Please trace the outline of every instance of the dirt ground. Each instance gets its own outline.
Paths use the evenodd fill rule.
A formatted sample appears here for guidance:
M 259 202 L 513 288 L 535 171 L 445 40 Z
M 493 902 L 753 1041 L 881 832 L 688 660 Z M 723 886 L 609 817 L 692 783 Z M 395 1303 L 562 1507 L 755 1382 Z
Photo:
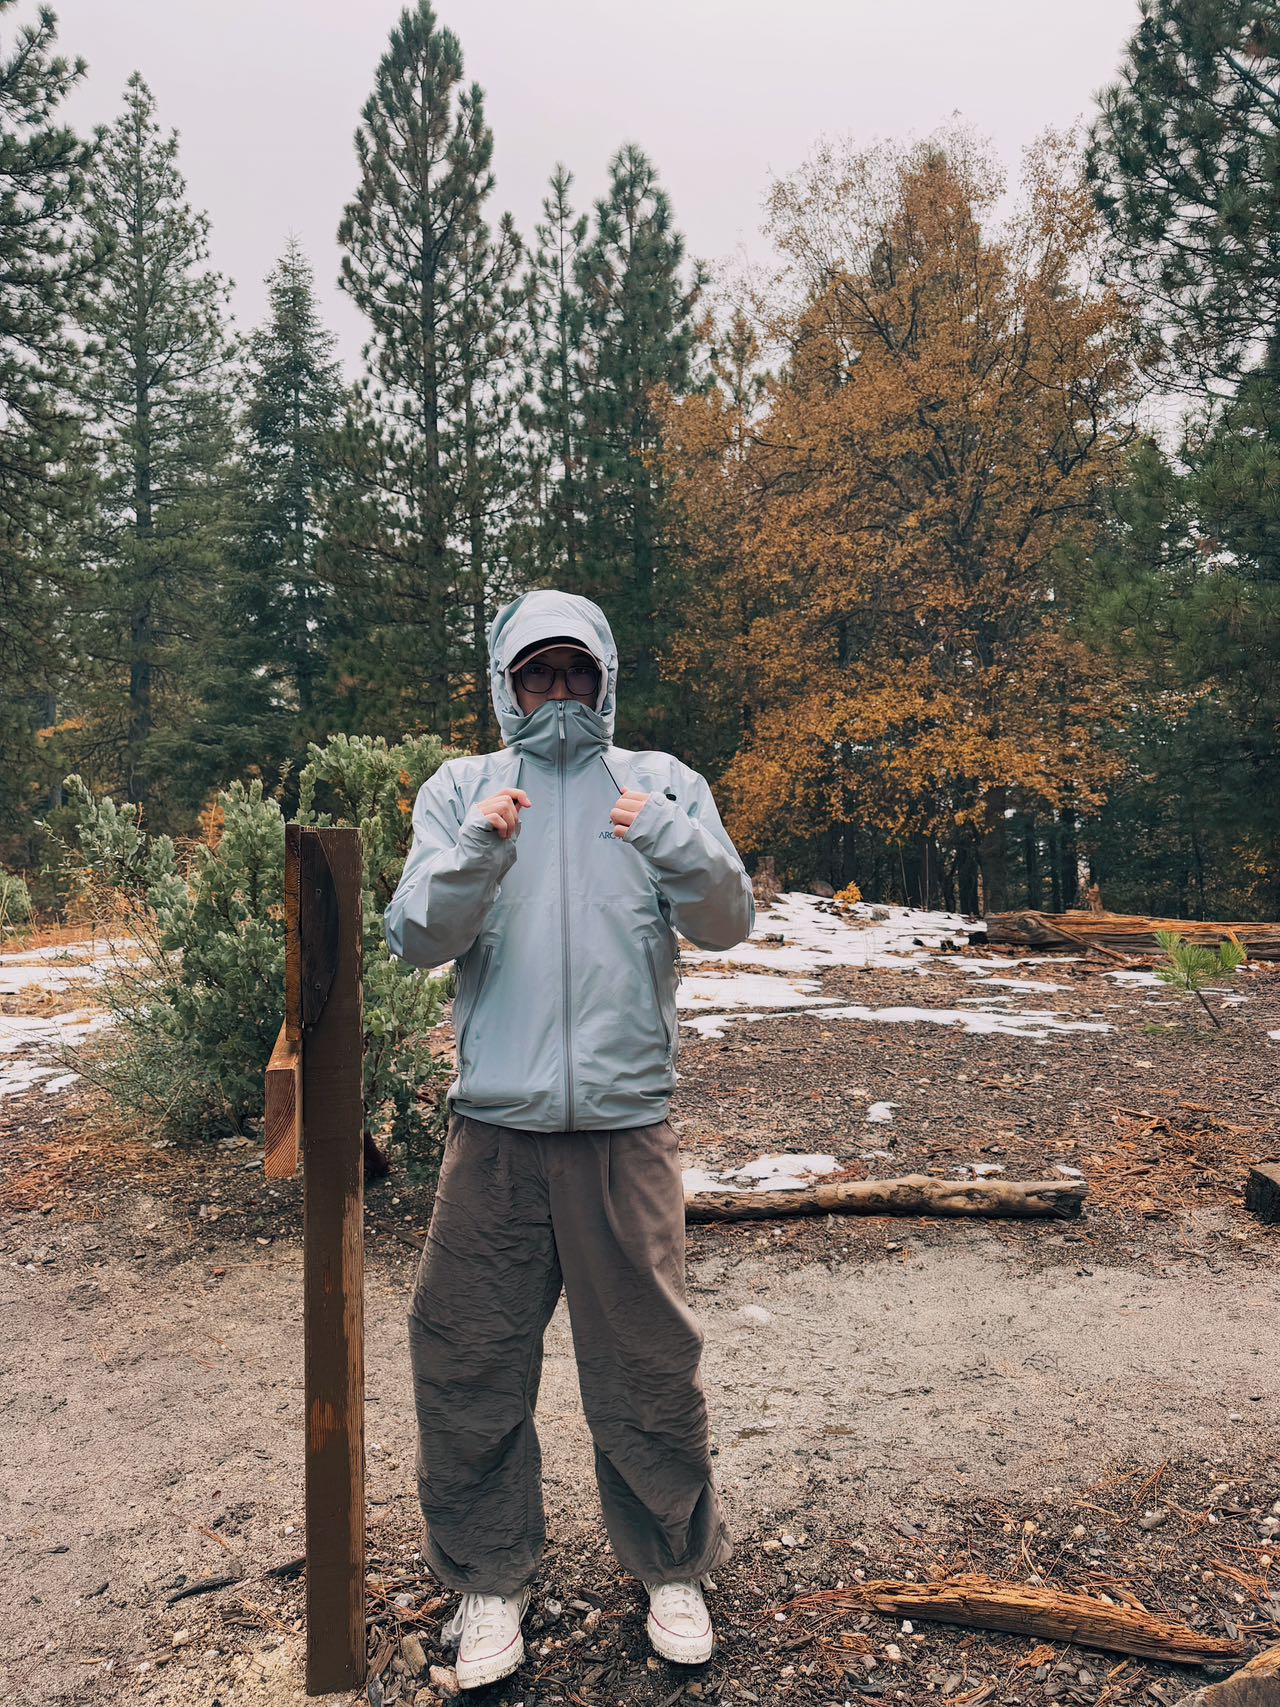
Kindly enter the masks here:
M 540 1411 L 551 1543 L 533 1591 L 526 1666 L 478 1704 L 672 1707 L 677 1699 L 731 1702 L 1173 1703 L 1207 1672 L 1030 1638 L 892 1618 L 857 1605 L 860 1582 L 970 1572 L 1109 1595 L 1254 1651 L 1280 1639 L 1280 1233 L 1243 1213 L 1241 1191 L 1249 1161 L 1278 1157 L 1280 970 L 1249 968 L 1220 1029 L 1078 961 L 1052 970 L 1068 992 L 1025 999 L 1114 1029 L 1030 1038 L 829 1019 L 819 1010 L 729 1026 L 718 1040 L 684 1034 L 674 1115 L 691 1164 L 722 1169 L 774 1150 L 827 1151 L 852 1173 L 943 1172 L 998 1162 L 1012 1180 L 1078 1168 L 1090 1190 L 1079 1221 L 1030 1223 L 847 1217 L 690 1228 L 688 1281 L 707 1335 L 704 1367 L 721 1485 L 738 1547 L 711 1596 L 720 1642 L 707 1667 L 678 1669 L 648 1656 L 640 1587 L 619 1572 L 601 1537 L 564 1306 L 551 1326 Z M 298 1182 L 267 1188 L 253 1142 L 159 1152 L 117 1131 L 85 1084 L 0 1098 L 0 1529 L 7 1615 L 0 1622 L 0 1701 L 241 1705 L 301 1700 L 301 1262 Z M 366 1326 L 372 1700 L 432 1702 L 437 1690 L 407 1670 L 399 1639 L 416 1632 L 430 1664 L 448 1664 L 437 1637 L 450 1608 L 420 1567 L 405 1309 L 430 1200 L 395 1176 L 368 1191 Z M 973 990 L 962 969 L 931 976 L 832 968 L 821 987 L 845 1003 L 950 1005 Z M 876 1100 L 895 1104 L 891 1125 L 866 1120 Z

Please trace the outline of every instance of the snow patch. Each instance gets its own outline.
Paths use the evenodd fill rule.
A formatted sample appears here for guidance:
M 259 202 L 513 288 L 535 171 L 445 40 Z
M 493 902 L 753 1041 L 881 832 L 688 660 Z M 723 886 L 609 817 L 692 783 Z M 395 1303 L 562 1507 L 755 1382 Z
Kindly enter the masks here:
M 893 1119 L 893 1111 L 896 1107 L 897 1103 L 886 1101 L 880 1101 L 871 1103 L 866 1114 L 866 1120 L 871 1123 L 890 1123 Z
M 926 963 L 938 950 L 953 949 L 957 942 L 985 937 L 986 926 L 982 921 L 967 921 L 957 914 L 900 907 L 880 907 L 862 903 L 840 909 L 819 897 L 801 892 L 787 892 L 757 914 L 754 931 L 746 942 L 728 950 L 684 950 L 681 957 L 687 964 L 719 962 L 766 967 L 778 972 L 807 972 L 835 966 L 930 972 Z M 781 935 L 782 943 L 767 943 L 762 938 Z
M 1072 987 L 1044 979 L 1008 976 L 1010 969 L 1079 960 L 1080 956 L 967 957 L 956 952 L 957 943 L 984 939 L 986 925 L 951 913 L 860 904 L 844 909 L 811 894 L 789 891 L 758 913 L 751 939 L 730 950 L 683 950 L 683 962 L 703 969 L 681 980 L 677 995 L 683 1022 L 707 1039 L 723 1037 L 728 1020 L 758 1021 L 803 1008 L 820 1009 L 824 1018 L 959 1025 L 969 1032 L 1010 1034 L 1039 1038 L 1055 1032 L 1112 1030 L 1108 1024 L 1064 1020 L 1056 1010 L 1018 1012 L 1013 993 L 1047 995 L 1066 992 Z M 973 975 L 982 993 L 958 999 L 955 1008 L 876 1008 L 844 1004 L 818 993 L 819 981 L 799 975 L 829 967 L 869 968 L 932 975 L 939 960 Z M 725 966 L 727 975 L 715 976 L 712 967 Z
M 78 1010 L 73 1012 L 49 1016 L 22 1016 L 0 1015 L 0 1097 L 16 1095 L 40 1087 L 52 1094 L 74 1083 L 81 1075 L 66 1071 L 64 1063 L 48 1061 L 50 1053 L 79 1045 L 86 1037 L 112 1024 L 114 1019 L 107 1013 Z
M 983 986 L 990 985 L 1021 991 L 1035 991 L 1049 993 L 1061 993 L 1070 990 L 1071 986 L 1044 980 L 990 977 L 982 979 Z
M 860 1005 L 823 1007 L 821 1015 L 824 1021 L 839 1019 L 885 1024 L 904 1023 L 922 1023 L 959 1026 L 968 1033 L 1016 1035 L 1036 1039 L 1056 1033 L 1085 1032 L 1108 1032 L 1114 1029 L 1109 1022 L 1074 1021 L 1062 1019 L 1055 1010 L 1021 1013 L 980 1009 L 896 1007 L 876 1008 Z M 701 1014 L 685 1022 L 707 1039 L 723 1037 L 726 1026 L 732 1021 L 747 1022 L 782 1017 L 775 1013 L 741 1012 L 728 1014 Z
M 132 938 L 102 938 L 48 946 L 40 949 L 21 950 L 0 955 L 0 995 L 15 995 L 32 988 L 60 994 L 74 983 L 101 982 L 125 951 L 138 947 Z M 129 955 L 130 964 L 139 963 Z
M 721 1009 L 732 1007 L 784 1008 L 823 1004 L 836 999 L 810 994 L 820 988 L 817 980 L 772 976 L 766 973 L 736 972 L 721 976 L 696 974 L 682 978 L 677 991 L 677 1006 Z
M 786 1153 L 764 1156 L 733 1170 L 709 1171 L 694 1167 L 683 1170 L 685 1196 L 694 1195 L 700 1192 L 745 1191 L 755 1190 L 764 1191 L 799 1189 L 809 1184 L 814 1177 L 839 1170 L 840 1164 L 831 1155 Z

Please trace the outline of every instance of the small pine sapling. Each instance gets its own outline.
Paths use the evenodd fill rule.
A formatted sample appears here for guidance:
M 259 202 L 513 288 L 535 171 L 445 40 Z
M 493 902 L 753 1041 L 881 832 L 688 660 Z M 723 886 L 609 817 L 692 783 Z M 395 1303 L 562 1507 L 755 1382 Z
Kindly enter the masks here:
M 1214 979 L 1231 974 L 1247 959 L 1245 949 L 1235 940 L 1224 941 L 1215 949 L 1187 941 L 1178 932 L 1162 930 L 1156 933 L 1157 944 L 1167 957 L 1167 964 L 1156 968 L 1156 976 L 1166 984 L 1195 995 L 1216 1027 L 1220 1027 L 1220 1022 L 1204 997 L 1203 990 Z

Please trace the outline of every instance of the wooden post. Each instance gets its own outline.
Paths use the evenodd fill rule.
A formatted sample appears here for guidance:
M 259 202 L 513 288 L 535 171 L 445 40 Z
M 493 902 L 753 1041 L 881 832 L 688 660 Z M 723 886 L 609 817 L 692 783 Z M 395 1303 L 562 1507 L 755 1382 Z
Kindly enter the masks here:
M 300 1136 L 304 1179 L 304 1299 L 307 1693 L 320 1694 L 361 1687 L 366 1675 L 364 1572 L 363 1166 L 362 851 L 357 829 L 286 826 L 286 1016 L 267 1074 L 267 1173 L 278 1178 L 294 1171 Z

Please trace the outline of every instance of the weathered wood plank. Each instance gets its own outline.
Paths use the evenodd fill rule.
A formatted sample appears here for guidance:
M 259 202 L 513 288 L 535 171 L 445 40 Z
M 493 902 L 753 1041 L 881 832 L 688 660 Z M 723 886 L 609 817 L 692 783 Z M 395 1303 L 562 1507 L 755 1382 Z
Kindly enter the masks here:
M 302 1018 L 302 1093 L 306 1119 L 304 1162 L 304 1281 L 306 1424 L 307 1690 L 313 1694 L 360 1687 L 365 1676 L 364 1573 L 363 1161 L 361 843 L 357 829 L 306 827 L 300 838 L 299 922 Z
M 302 1130 L 302 1052 L 300 1042 L 289 1040 L 287 1023 L 282 1025 L 266 1069 L 264 1127 L 264 1171 L 267 1178 L 278 1179 L 293 1177 L 297 1172 Z
M 285 935 L 285 1032 L 290 1042 L 300 1043 L 302 1038 L 301 960 L 299 924 L 299 905 L 302 864 L 300 852 L 304 827 L 295 822 L 286 823 L 284 887 Z

